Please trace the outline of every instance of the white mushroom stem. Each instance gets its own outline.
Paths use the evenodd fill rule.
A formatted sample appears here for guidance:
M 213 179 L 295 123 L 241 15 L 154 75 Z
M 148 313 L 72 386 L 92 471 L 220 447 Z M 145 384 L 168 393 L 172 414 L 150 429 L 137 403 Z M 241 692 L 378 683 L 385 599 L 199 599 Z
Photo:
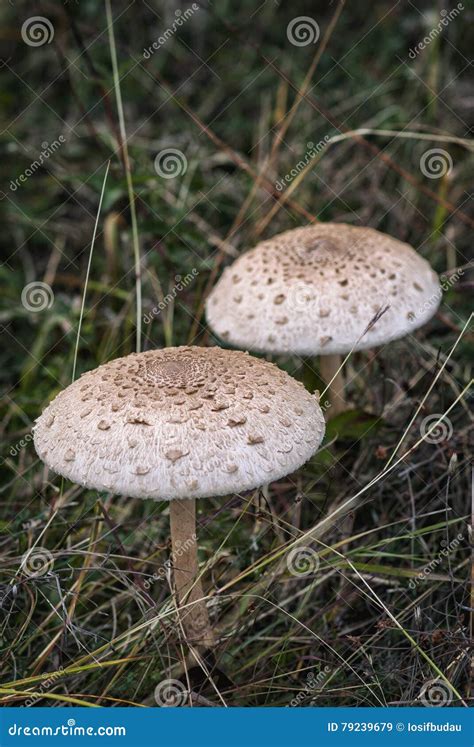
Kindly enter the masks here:
M 333 417 L 346 410 L 346 403 L 344 393 L 344 377 L 342 369 L 342 357 L 338 354 L 320 356 L 320 373 L 322 378 L 326 384 L 328 398 L 331 406 L 327 417 Z
M 194 499 L 175 499 L 170 501 L 170 521 L 175 590 L 180 611 L 180 618 L 189 643 L 207 648 L 215 644 L 215 637 L 212 630 L 199 573 L 197 549 L 196 516 L 196 507 Z

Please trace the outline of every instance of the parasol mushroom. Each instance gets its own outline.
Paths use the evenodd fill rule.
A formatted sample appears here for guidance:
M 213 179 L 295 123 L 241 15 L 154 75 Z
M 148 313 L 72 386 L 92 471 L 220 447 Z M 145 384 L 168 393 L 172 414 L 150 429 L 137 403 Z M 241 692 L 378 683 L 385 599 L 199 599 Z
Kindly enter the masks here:
M 239 351 L 229 351 L 218 348 L 180 347 L 134 354 L 111 361 L 87 373 L 60 393 L 35 422 L 34 441 L 37 454 L 52 470 L 85 487 L 120 495 L 170 501 L 170 520 L 175 589 L 188 642 L 209 647 L 214 641 L 198 567 L 195 499 L 239 493 L 278 479 L 294 471 L 310 458 L 317 449 L 324 435 L 324 420 L 316 397 L 309 394 L 302 385 L 276 366 Z
M 251 351 L 308 356 L 320 355 L 320 375 L 330 386 L 329 393 L 334 415 L 345 407 L 341 355 L 383 344 L 407 334 L 425 323 L 435 312 L 440 302 L 441 292 L 438 277 L 427 262 L 409 245 L 371 228 L 332 223 L 318 223 L 313 225 L 288 231 L 262 242 L 239 258 L 227 268 L 209 296 L 206 307 L 208 324 L 218 337 L 234 346 Z

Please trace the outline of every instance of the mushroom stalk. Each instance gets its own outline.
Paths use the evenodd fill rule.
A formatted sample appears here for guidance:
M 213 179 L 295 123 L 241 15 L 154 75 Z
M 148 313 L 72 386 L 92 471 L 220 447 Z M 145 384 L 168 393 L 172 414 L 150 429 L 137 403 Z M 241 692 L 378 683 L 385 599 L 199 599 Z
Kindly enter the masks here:
M 180 610 L 180 616 L 187 639 L 189 643 L 207 648 L 215 644 L 215 638 L 210 622 L 199 573 L 197 549 L 196 516 L 196 507 L 194 499 L 175 499 L 170 501 L 170 521 L 174 578 L 177 599 L 179 606 L 183 605 L 184 609 Z
M 329 355 L 320 356 L 320 373 L 328 388 L 327 392 L 330 404 L 330 416 L 333 417 L 346 410 L 346 403 L 344 393 L 344 377 L 342 369 L 342 356 L 338 354 L 331 354 Z M 335 379 L 330 383 L 333 378 Z

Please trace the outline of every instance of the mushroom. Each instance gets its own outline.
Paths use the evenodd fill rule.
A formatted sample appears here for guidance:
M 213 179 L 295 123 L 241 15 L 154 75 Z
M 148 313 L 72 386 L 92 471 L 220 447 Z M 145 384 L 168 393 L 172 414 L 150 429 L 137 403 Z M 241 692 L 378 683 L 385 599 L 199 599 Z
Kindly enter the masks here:
M 184 630 L 189 641 L 208 648 L 214 641 L 198 568 L 195 499 L 250 490 L 293 472 L 310 458 L 317 449 L 324 434 L 324 420 L 316 397 L 308 393 L 303 386 L 273 364 L 253 357 L 246 353 L 218 348 L 180 347 L 133 354 L 112 361 L 86 373 L 60 393 L 46 408 L 35 423 L 34 444 L 39 457 L 54 471 L 88 488 L 126 496 L 170 501 L 170 524 L 175 588 Z
M 320 355 L 320 376 L 330 384 L 330 398 L 334 415 L 344 409 L 344 390 L 341 355 L 382 344 L 403 336 L 425 323 L 436 312 L 442 294 L 437 276 L 430 266 L 411 246 L 374 229 L 334 223 L 318 223 L 310 226 L 287 231 L 261 243 L 240 257 L 226 269 L 207 299 L 206 310 L 208 323 L 217 336 L 236 347 L 259 352 L 308 356 Z

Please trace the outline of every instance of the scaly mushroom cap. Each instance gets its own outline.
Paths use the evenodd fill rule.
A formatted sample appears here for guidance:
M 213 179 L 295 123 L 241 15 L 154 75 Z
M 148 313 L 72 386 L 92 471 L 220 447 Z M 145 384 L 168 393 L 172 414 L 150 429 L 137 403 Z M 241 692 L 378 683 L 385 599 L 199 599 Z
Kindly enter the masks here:
M 403 336 L 426 322 L 435 312 L 440 302 L 441 294 L 438 278 L 427 262 L 412 247 L 376 230 L 334 223 L 318 224 L 285 232 L 259 244 L 236 260 L 223 274 L 209 296 L 206 308 L 208 323 L 217 336 L 235 346 L 255 351 L 309 355 L 343 353 L 375 346 Z M 372 319 L 388 305 L 388 310 L 365 332 Z
M 150 351 L 117 359 L 85 374 L 56 397 L 37 420 L 34 431 L 35 448 L 41 459 L 56 472 L 83 486 L 123 495 L 161 499 L 204 497 L 248 490 L 277 479 L 296 470 L 316 451 L 324 435 L 324 419 L 316 397 L 308 393 L 302 385 L 276 366 L 239 351 L 228 351 L 217 348 L 182 347 Z

